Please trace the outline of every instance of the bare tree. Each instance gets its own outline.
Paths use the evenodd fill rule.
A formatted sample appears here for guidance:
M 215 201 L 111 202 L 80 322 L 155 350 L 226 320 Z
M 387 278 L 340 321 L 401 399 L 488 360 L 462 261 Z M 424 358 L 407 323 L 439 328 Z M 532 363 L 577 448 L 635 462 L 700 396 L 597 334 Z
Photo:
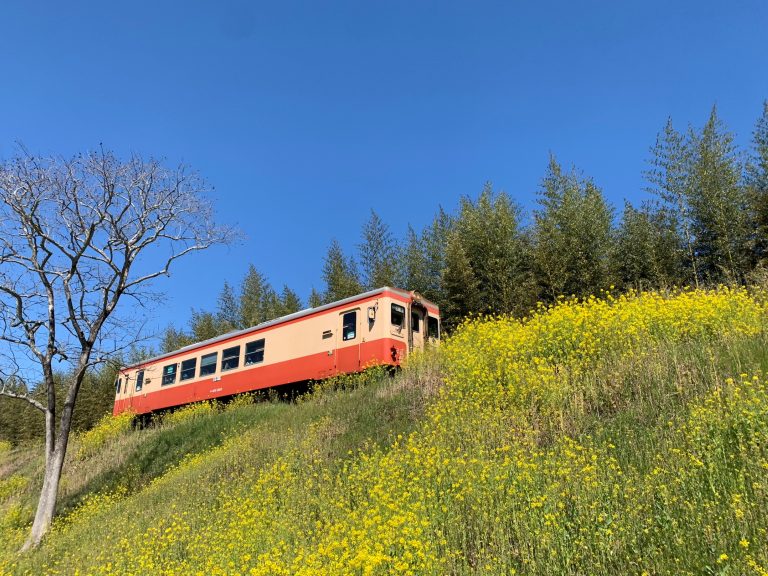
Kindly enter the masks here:
M 187 167 L 165 168 L 159 161 L 133 156 L 124 161 L 104 150 L 71 158 L 35 158 L 26 152 L 0 166 L 0 394 L 27 402 L 45 415 L 45 474 L 34 521 L 23 550 L 36 546 L 51 525 L 76 401 L 86 371 L 135 339 L 136 331 L 117 304 L 128 295 L 142 305 L 151 295 L 150 281 L 169 273 L 170 266 L 182 256 L 231 240 L 234 231 L 214 224 L 211 204 L 206 198 L 207 184 Z M 67 366 L 69 377 L 57 422 L 54 364 Z M 29 392 L 35 388 L 40 392 L 35 398 Z

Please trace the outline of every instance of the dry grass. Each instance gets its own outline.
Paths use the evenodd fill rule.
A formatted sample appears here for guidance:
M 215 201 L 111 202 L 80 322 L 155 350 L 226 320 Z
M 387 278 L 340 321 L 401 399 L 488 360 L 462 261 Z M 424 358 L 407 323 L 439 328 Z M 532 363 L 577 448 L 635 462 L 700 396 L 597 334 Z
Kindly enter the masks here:
M 143 430 L 137 430 L 117 436 L 103 446 L 97 451 L 87 456 L 79 456 L 78 443 L 76 438 L 68 452 L 60 486 L 60 500 L 65 500 L 69 497 L 80 493 L 92 482 L 107 472 L 119 468 L 129 461 L 139 447 L 160 433 L 159 428 L 148 428 Z
M 376 394 L 378 398 L 386 399 L 398 396 L 408 397 L 414 419 L 422 418 L 427 407 L 444 385 L 441 356 L 439 346 L 423 352 L 417 352 L 410 355 L 402 369 L 395 374 L 388 384 L 377 389 Z
M 41 550 L 3 567 L 21 574 L 130 574 L 371 575 L 600 574 L 764 574 L 768 561 L 768 379 L 768 326 L 765 303 L 740 290 L 721 290 L 562 302 L 521 322 L 507 317 L 478 319 L 465 325 L 433 355 L 415 356 L 394 379 L 373 372 L 323 383 L 314 394 L 294 404 L 267 403 L 199 416 L 162 431 L 152 441 L 169 450 L 182 441 L 188 454 L 131 494 L 104 493 L 94 496 L 61 522 Z M 201 436 L 208 437 L 204 449 L 192 450 Z M 235 416 L 234 426 L 221 427 L 222 422 Z

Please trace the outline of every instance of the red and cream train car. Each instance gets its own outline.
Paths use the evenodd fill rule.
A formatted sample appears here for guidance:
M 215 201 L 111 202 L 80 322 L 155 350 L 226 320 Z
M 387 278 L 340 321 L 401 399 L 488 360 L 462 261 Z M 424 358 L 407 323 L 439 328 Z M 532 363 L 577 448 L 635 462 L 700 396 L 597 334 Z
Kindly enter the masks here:
M 423 348 L 427 341 L 439 339 L 439 311 L 437 306 L 414 293 L 385 287 L 315 308 L 305 310 L 246 329 L 230 333 L 183 348 L 122 369 L 116 382 L 115 415 L 128 409 L 140 414 L 189 403 L 302 381 L 323 379 L 342 373 L 356 372 L 375 364 L 397 366 L 411 350 Z

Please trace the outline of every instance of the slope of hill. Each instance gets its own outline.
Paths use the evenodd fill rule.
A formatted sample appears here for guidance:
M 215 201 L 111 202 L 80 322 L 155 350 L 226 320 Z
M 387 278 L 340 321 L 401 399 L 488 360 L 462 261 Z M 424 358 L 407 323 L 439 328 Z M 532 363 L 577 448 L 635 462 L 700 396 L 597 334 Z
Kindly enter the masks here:
M 135 433 L 112 419 L 74 445 L 65 481 L 62 515 L 40 549 L 21 557 L 14 554 L 29 518 L 40 461 L 18 450 L 0 455 L 1 570 L 11 573 L 112 574 L 587 574 L 765 574 L 768 563 L 768 384 L 767 321 L 763 293 L 724 289 L 661 295 L 652 293 L 561 302 L 523 319 L 487 318 L 468 322 L 437 351 L 418 356 L 394 379 L 375 371 L 326 385 L 312 396 L 295 404 L 238 402 L 224 409 L 202 404 L 177 413 L 161 426 Z

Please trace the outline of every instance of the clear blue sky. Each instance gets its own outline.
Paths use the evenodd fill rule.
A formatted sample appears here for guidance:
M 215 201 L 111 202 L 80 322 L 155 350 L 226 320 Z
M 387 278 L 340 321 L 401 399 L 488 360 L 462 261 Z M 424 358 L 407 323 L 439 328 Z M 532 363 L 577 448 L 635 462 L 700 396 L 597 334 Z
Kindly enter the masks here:
M 285 281 L 306 298 L 312 285 L 319 287 L 322 258 L 334 235 L 349 250 L 357 243 L 361 224 L 373 207 L 400 236 L 409 222 L 420 229 L 441 205 L 452 210 L 462 195 L 476 195 L 488 180 L 530 209 L 550 151 L 594 178 L 614 205 L 644 197 L 642 174 L 649 148 L 669 115 L 679 126 L 703 124 L 714 102 L 740 144 L 746 144 L 768 92 L 768 1 L 733 1 L 353 2 L 105 2 L 3 1 L 0 12 L 0 156 L 9 157 L 17 140 L 38 154 L 68 154 L 105 145 L 120 154 L 135 152 L 186 161 L 213 183 L 220 220 L 241 227 L 248 237 L 244 244 L 189 258 L 157 286 L 167 293 L 166 305 L 156 312 L 154 327 L 186 323 L 191 306 L 212 308 L 224 279 L 237 284 L 251 261 L 278 287 Z

